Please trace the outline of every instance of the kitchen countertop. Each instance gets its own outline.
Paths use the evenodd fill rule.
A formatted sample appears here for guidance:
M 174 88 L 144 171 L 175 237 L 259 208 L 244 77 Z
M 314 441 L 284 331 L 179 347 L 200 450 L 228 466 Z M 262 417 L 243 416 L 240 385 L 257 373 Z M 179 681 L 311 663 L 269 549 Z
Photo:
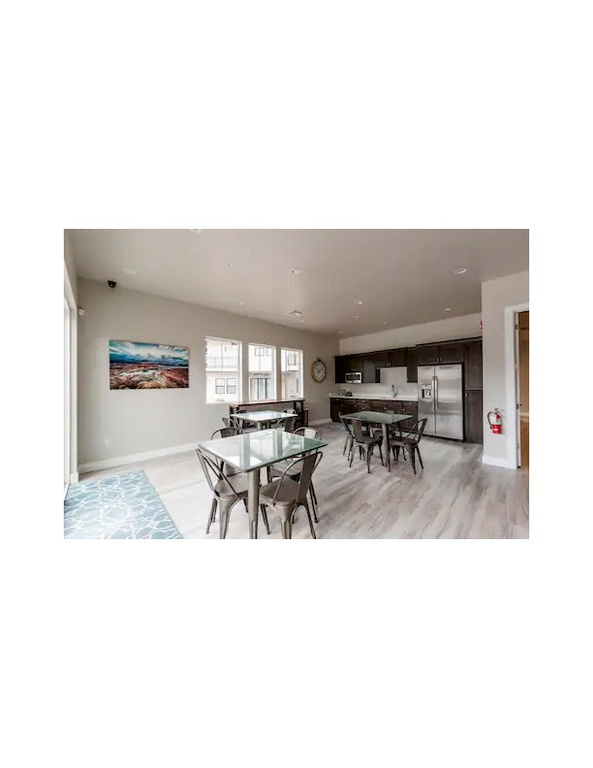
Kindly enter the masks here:
M 375 400 L 385 400 L 408 401 L 417 401 L 418 397 L 417 394 L 410 394 L 404 395 L 398 394 L 397 396 L 381 394 L 382 395 L 377 395 L 369 393 L 349 396 L 332 393 L 328 396 L 331 398 L 354 399 Z

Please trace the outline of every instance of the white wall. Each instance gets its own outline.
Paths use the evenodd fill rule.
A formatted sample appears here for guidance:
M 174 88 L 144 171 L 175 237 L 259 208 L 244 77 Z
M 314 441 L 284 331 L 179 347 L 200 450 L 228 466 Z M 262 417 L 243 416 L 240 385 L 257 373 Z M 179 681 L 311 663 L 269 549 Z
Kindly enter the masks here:
M 293 329 L 187 303 L 118 288 L 112 290 L 102 283 L 80 278 L 78 282 L 79 303 L 85 308 L 85 315 L 79 319 L 79 461 L 83 470 L 99 462 L 115 465 L 118 459 L 132 455 L 195 444 L 223 425 L 220 417 L 228 415 L 228 406 L 205 403 L 205 337 L 221 337 L 243 342 L 246 357 L 246 344 L 251 341 L 276 346 L 279 363 L 281 346 L 304 350 L 304 392 L 311 422 L 330 417 L 329 393 L 333 390 L 333 358 L 339 351 L 336 337 Z M 187 346 L 190 350 L 189 389 L 153 390 L 109 390 L 108 343 L 110 339 L 151 342 Z M 318 356 L 326 363 L 329 375 L 322 384 L 315 383 L 310 374 L 311 365 Z M 245 394 L 248 373 L 244 365 L 243 382 Z
M 346 354 L 359 353 L 410 346 L 418 344 L 449 340 L 467 337 L 467 338 L 481 336 L 480 326 L 481 314 L 472 314 L 433 322 L 429 323 L 382 331 L 376 333 L 341 339 L 339 343 L 340 354 Z
M 484 444 L 483 462 L 511 468 L 516 468 L 516 431 L 514 427 L 516 404 L 509 390 L 509 385 L 514 379 L 514 361 L 512 328 L 505 327 L 505 317 L 512 320 L 512 311 L 505 308 L 528 304 L 529 298 L 529 272 L 525 271 L 517 274 L 482 283 L 483 356 Z M 493 435 L 486 421 L 486 414 L 496 407 L 503 412 L 503 431 L 501 435 Z

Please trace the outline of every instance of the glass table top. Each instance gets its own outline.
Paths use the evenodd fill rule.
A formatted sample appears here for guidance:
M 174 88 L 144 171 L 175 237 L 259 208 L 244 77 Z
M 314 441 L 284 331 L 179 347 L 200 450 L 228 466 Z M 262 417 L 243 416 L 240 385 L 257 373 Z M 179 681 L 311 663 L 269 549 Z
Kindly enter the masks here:
M 233 418 L 242 419 L 254 422 L 260 422 L 271 421 L 286 418 L 290 418 L 296 414 L 288 414 L 281 412 L 269 410 L 265 410 L 263 411 L 256 411 L 232 414 Z
M 328 443 L 318 440 L 312 439 L 286 432 L 280 429 L 271 429 L 202 442 L 198 444 L 199 448 L 213 455 L 241 471 L 248 471 L 267 466 L 292 457 L 296 458 L 303 453 L 325 447 Z
M 404 414 L 393 414 L 384 412 L 363 411 L 347 414 L 342 414 L 342 419 L 353 419 L 376 424 L 395 424 L 408 419 L 413 419 L 413 416 Z

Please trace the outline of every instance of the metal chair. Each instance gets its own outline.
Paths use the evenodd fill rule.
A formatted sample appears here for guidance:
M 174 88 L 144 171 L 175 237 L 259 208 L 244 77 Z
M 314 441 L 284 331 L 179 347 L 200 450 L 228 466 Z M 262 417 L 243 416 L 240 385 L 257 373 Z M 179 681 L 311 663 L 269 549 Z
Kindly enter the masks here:
M 269 484 L 274 477 L 281 477 L 288 468 L 292 462 L 288 459 L 268 467 L 267 479 Z M 307 438 L 312 439 L 321 440 L 321 432 L 312 428 L 302 427 L 294 431 L 294 434 L 300 434 Z M 312 480 L 309 491 L 314 522 L 318 523 L 317 511 L 318 507 L 318 503 Z M 288 474 L 297 483 L 300 478 L 300 468 L 298 468 Z M 319 449 L 314 449 L 311 453 L 316 453 Z
M 312 477 L 323 456 L 322 452 L 314 452 L 306 455 L 290 463 L 290 464 L 280 477 L 262 488 L 260 492 L 260 502 L 277 512 L 281 521 L 283 539 L 292 539 L 292 529 L 294 513 L 302 505 L 306 510 L 312 537 L 316 538 L 314 526 L 306 496 L 311 484 Z M 299 475 L 298 483 L 291 477 L 296 471 Z
M 237 502 L 242 501 L 247 511 L 248 487 L 248 479 L 246 473 L 237 473 L 231 476 L 225 474 L 220 466 L 206 453 L 197 448 L 196 453 L 200 462 L 204 475 L 209 486 L 214 495 L 209 516 L 206 532 L 208 535 L 212 523 L 215 522 L 217 509 L 220 508 L 219 526 L 221 539 L 226 538 L 230 517 L 230 512 Z M 265 506 L 261 503 L 262 520 L 269 535 L 270 529 Z
M 414 474 L 417 474 L 416 469 L 416 464 L 415 460 L 417 455 L 423 470 L 424 466 L 419 448 L 419 443 L 422 437 L 427 422 L 427 418 L 423 418 L 415 423 L 407 433 L 402 432 L 401 438 L 395 438 L 389 442 L 396 462 L 399 456 L 399 449 L 407 450 L 410 456 L 410 460 L 413 468 Z
M 348 457 L 349 459 L 351 449 L 354 441 L 354 434 L 348 420 L 344 419 L 342 413 L 338 413 L 339 417 L 346 431 L 346 437 L 343 450 L 343 456 L 346 452 L 347 447 L 348 449 Z
M 356 447 L 358 446 L 360 458 L 366 457 L 367 470 L 370 474 L 370 460 L 374 447 L 378 446 L 382 465 L 384 464 L 382 449 L 381 445 L 383 440 L 383 436 L 367 435 L 363 433 L 360 421 L 352 419 L 352 427 L 354 435 L 354 441 L 350 450 L 350 457 L 349 466 L 351 467 Z

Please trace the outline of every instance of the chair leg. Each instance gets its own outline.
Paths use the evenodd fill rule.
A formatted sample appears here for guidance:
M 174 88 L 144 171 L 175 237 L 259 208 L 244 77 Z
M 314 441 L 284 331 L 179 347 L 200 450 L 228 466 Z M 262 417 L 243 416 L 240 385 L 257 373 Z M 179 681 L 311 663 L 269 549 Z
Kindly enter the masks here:
M 351 468 L 354 455 L 355 450 L 355 446 L 352 446 L 350 453 L 349 468 L 350 466 Z
M 421 455 L 419 448 L 419 446 L 417 446 L 416 449 L 419 461 L 422 468 L 423 470 L 424 468 L 424 467 Z
M 260 504 L 260 509 L 265 528 L 268 535 L 270 534 L 270 528 L 267 513 L 266 507 L 264 504 Z
M 315 523 L 319 523 L 317 516 L 317 498 L 314 489 L 313 485 L 311 482 L 309 489 L 310 496 L 311 500 L 311 504 L 312 512 Z
M 287 519 L 281 519 L 282 535 L 283 539 L 292 539 L 292 513 L 287 516 Z
M 220 539 L 225 539 L 227 532 L 230 519 L 230 508 L 227 503 L 221 500 L 220 506 L 219 517 L 219 535 Z
M 411 447 L 407 450 L 409 450 L 410 458 L 411 463 L 413 468 L 414 474 L 417 474 L 416 469 L 415 455 L 415 451 L 413 447 Z
M 316 539 L 316 535 L 310 510 L 309 511 L 309 506 L 306 501 L 305 499 L 302 503 L 306 510 L 311 532 L 312 538 Z
M 382 449 L 381 445 L 378 445 L 380 457 L 382 465 L 383 466 L 385 466 Z
M 215 495 L 212 501 L 210 513 L 206 530 L 206 534 L 209 534 L 210 528 L 212 523 L 215 522 L 217 505 L 217 499 Z
M 370 447 L 366 447 L 366 454 L 367 472 L 371 474 L 370 465 L 370 461 L 372 453 L 372 449 Z

